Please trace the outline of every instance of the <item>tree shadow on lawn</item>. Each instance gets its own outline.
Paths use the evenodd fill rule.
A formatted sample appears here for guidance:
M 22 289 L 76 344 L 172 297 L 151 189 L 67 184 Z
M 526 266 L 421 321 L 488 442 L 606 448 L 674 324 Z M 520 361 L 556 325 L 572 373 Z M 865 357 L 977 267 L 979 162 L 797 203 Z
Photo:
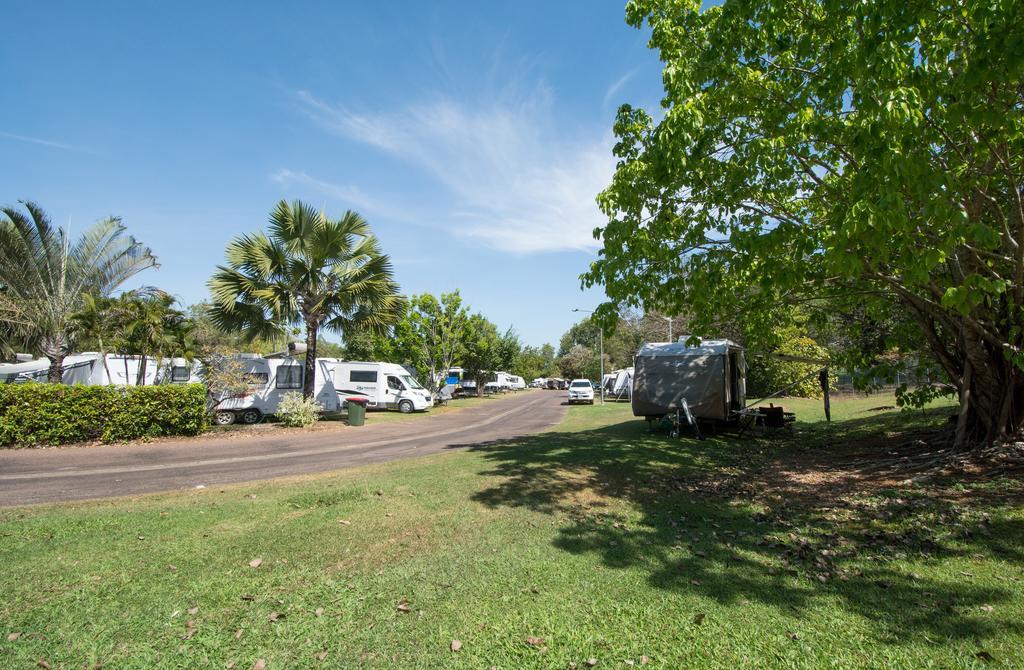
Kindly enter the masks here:
M 948 497 L 948 482 L 893 488 L 872 464 L 857 460 L 841 465 L 850 450 L 862 455 L 891 448 L 892 439 L 906 439 L 908 432 L 870 443 L 895 424 L 892 416 L 848 420 L 827 435 L 817 430 L 787 441 L 717 436 L 702 442 L 650 433 L 642 421 L 630 421 L 586 432 L 554 433 L 468 446 L 495 465 L 483 474 L 502 478 L 501 482 L 474 495 L 472 499 L 489 506 L 523 507 L 564 519 L 554 545 L 574 554 L 597 554 L 607 567 L 645 570 L 652 587 L 698 593 L 728 605 L 756 601 L 801 619 L 805 610 L 827 601 L 877 623 L 883 640 L 897 644 L 928 638 L 983 638 L 1024 632 L 1023 624 L 998 615 L 1000 606 L 1015 597 L 1012 584 L 981 583 L 967 570 L 961 572 L 943 561 L 974 558 L 1020 560 L 1024 523 L 1016 519 L 988 520 L 975 499 Z M 849 476 L 817 485 L 798 481 L 802 463 L 820 461 Z M 924 417 L 910 432 L 933 429 L 938 416 Z M 917 575 L 899 564 L 910 560 L 935 577 Z

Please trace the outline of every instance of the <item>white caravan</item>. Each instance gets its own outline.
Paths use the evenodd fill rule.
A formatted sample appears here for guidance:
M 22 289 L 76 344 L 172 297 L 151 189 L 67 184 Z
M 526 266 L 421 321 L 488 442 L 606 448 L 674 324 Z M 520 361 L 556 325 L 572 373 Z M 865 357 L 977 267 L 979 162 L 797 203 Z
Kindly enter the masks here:
M 343 407 L 347 404 L 348 399 L 365 399 L 369 408 L 396 409 L 401 412 L 425 411 L 431 407 L 433 403 L 430 391 L 424 388 L 406 369 L 399 365 L 385 362 L 335 361 L 325 363 Z
M 106 385 L 129 386 L 137 385 L 139 370 L 142 359 L 138 357 L 107 353 L 105 366 L 102 355 L 97 352 L 85 352 L 66 356 L 62 368 L 62 383 L 69 385 Z M 159 362 L 152 358 L 147 358 L 143 384 L 148 385 L 168 383 L 186 383 L 199 381 L 198 364 L 190 364 L 183 359 L 165 359 Z M 45 357 L 11 364 L 0 364 L 0 383 L 46 382 L 50 363 Z
M 300 353 L 281 353 L 263 357 L 258 354 L 240 354 L 232 358 L 241 362 L 244 374 L 248 382 L 248 390 L 244 393 L 220 399 L 213 409 L 213 422 L 217 425 L 229 425 L 237 421 L 246 424 L 258 423 L 265 415 L 275 413 L 283 397 L 290 392 L 302 393 L 305 370 L 305 357 Z M 333 359 L 317 359 L 315 369 L 314 397 L 325 413 L 339 410 L 339 400 L 328 365 L 333 363 Z

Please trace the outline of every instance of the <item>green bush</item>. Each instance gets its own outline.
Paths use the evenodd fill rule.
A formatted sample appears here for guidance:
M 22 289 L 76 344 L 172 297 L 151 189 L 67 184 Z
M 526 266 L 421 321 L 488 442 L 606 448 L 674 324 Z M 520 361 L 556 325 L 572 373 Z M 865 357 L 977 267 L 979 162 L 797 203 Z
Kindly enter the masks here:
M 819 369 L 821 365 L 782 360 L 768 356 L 752 356 L 747 362 L 747 398 L 761 397 L 778 391 Z M 828 355 L 826 350 L 809 337 L 797 336 L 786 340 L 772 352 L 777 354 L 823 360 L 827 360 Z M 823 395 L 818 376 L 814 375 L 788 390 L 785 395 L 795 397 L 817 398 Z M 835 389 L 835 374 L 830 374 L 830 388 Z
M 321 405 L 314 399 L 305 399 L 301 393 L 295 392 L 286 393 L 279 403 L 276 415 L 284 426 L 293 427 L 306 427 L 316 423 L 322 410 Z
M 207 419 L 205 387 L 199 384 L 132 387 L 93 386 L 30 383 L 0 385 L 0 446 L 55 445 L 99 439 L 105 443 L 150 437 L 199 434 L 206 426 Z

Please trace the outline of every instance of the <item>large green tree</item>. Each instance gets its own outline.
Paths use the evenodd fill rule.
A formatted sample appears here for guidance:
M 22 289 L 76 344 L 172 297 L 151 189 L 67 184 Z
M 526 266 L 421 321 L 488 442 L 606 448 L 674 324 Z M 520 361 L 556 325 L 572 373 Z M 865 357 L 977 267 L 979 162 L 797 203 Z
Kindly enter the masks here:
M 100 221 L 85 230 L 77 240 L 72 240 L 65 229 L 53 226 L 43 209 L 33 202 L 22 202 L 25 211 L 12 207 L 2 208 L 0 219 L 0 347 L 7 351 L 20 348 L 44 355 L 50 362 L 48 382 L 61 382 L 63 361 L 75 345 L 79 330 L 73 317 L 86 306 L 85 296 L 106 297 L 137 273 L 157 265 L 151 250 L 128 235 L 119 218 L 111 217 Z
M 445 374 L 463 349 L 469 315 L 457 290 L 451 293 L 442 293 L 439 299 L 428 293 L 412 297 L 410 315 L 415 332 L 420 342 L 424 365 L 427 373 L 428 385 L 432 385 L 435 391 L 444 382 Z
M 917 336 L 903 347 L 923 342 L 922 353 L 940 364 L 962 400 L 957 442 L 963 444 L 970 430 L 989 440 L 1018 429 L 1024 421 L 1024 92 L 1024 44 L 1019 1 L 947 0 L 926 3 L 901 0 L 730 0 L 702 11 L 700 0 L 632 0 L 626 8 L 630 25 L 651 27 L 651 44 L 665 64 L 661 120 L 641 109 L 623 105 L 615 121 L 617 168 L 612 184 L 598 198 L 610 221 L 599 232 L 605 247 L 584 278 L 585 284 L 603 284 L 610 300 L 599 313 L 607 321 L 623 303 L 694 315 L 698 324 L 724 317 L 742 319 L 751 338 L 785 316 L 787 305 L 843 310 L 872 302 L 897 306 L 914 320 Z
M 496 326 L 480 314 L 473 314 L 466 320 L 461 357 L 461 362 L 464 369 L 463 378 L 475 382 L 477 395 L 482 397 L 485 383 L 489 380 L 490 374 L 497 370 L 501 364 L 501 352 L 502 348 L 501 339 Z
M 527 383 L 534 379 L 551 377 L 557 374 L 558 369 L 555 363 L 556 353 L 554 347 L 548 343 L 539 347 L 531 346 L 525 346 L 519 354 L 514 371 L 517 375 L 522 376 Z
M 385 331 L 401 317 L 406 305 L 394 280 L 390 259 L 382 251 L 367 222 L 355 212 L 349 211 L 336 220 L 300 201 L 290 203 L 281 200 L 270 216 L 269 235 L 262 232 L 238 237 L 227 246 L 225 265 L 219 266 L 209 283 L 212 299 L 211 317 L 222 329 L 237 328 L 248 338 L 269 338 L 296 324 L 305 328 L 306 350 L 303 395 L 308 398 L 313 396 L 318 332 L 322 329 L 343 334 L 351 330 Z

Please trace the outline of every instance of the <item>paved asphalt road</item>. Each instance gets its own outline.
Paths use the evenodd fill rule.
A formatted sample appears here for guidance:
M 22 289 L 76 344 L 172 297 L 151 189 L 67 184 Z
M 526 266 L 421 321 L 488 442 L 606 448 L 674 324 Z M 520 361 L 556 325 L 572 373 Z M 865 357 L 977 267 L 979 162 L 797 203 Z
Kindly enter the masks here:
M 223 439 L 205 438 L 119 446 L 0 450 L 0 507 L 138 494 L 320 472 L 435 453 L 451 448 L 467 447 L 485 442 L 537 433 L 558 423 L 564 415 L 564 393 L 538 391 L 517 394 L 446 414 L 365 426 L 303 433 L 267 434 Z

